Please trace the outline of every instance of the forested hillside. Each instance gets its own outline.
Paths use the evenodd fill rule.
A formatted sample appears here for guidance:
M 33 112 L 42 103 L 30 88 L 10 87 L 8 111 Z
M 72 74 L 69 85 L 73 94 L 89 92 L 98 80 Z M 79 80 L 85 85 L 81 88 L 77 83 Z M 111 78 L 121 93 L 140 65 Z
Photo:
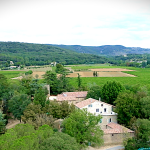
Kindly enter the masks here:
M 127 47 L 120 45 L 112 45 L 96 46 L 89 46 L 73 45 L 55 45 L 51 44 L 54 46 L 57 46 L 58 47 L 67 49 L 72 50 L 76 52 L 82 53 L 86 53 L 98 55 L 107 56 L 116 56 L 128 54 L 139 54 L 150 53 L 150 49 L 148 49 L 137 47 Z
M 73 51 L 60 48 L 48 45 L 42 44 L 21 43 L 18 42 L 0 42 L 0 64 L 4 64 L 7 62 L 12 61 L 16 64 L 14 65 L 20 65 L 20 64 L 29 66 L 30 65 L 47 65 L 55 61 L 59 63 L 66 64 L 75 64 L 102 63 L 108 62 L 108 60 L 107 58 L 89 54 L 84 54 L 78 53 Z

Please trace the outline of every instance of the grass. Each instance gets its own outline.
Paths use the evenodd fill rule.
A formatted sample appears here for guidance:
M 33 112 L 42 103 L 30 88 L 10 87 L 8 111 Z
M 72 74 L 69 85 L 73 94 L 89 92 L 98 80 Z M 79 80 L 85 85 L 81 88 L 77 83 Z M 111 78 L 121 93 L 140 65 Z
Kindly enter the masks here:
M 16 77 L 21 76 L 21 74 L 23 74 L 27 71 L 16 71 L 10 70 L 12 71 L 0 71 L 0 74 L 3 74 L 4 75 L 9 79 Z

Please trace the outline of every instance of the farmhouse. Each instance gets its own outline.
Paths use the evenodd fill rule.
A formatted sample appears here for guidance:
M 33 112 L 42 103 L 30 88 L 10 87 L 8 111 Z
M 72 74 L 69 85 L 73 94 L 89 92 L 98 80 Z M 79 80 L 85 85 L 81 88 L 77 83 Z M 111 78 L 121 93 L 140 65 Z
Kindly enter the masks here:
M 99 115 L 99 113 L 102 117 L 99 124 L 101 128 L 104 132 L 104 143 L 107 144 L 112 144 L 110 143 L 117 144 L 122 143 L 124 138 L 131 137 L 135 136 L 134 135 L 134 132 L 118 124 L 117 123 L 117 113 L 113 112 L 113 110 L 114 106 L 106 103 L 99 100 L 99 101 L 92 98 L 90 98 L 75 104 L 76 108 L 81 109 L 87 109 L 87 111 L 96 115 Z
M 78 92 L 63 92 L 62 94 L 58 94 L 55 98 L 58 102 L 67 101 L 68 101 L 69 104 L 73 103 L 74 104 L 75 104 L 82 101 L 86 98 L 87 94 L 87 91 L 82 91 Z M 50 101 L 51 97 L 51 95 L 49 98 Z

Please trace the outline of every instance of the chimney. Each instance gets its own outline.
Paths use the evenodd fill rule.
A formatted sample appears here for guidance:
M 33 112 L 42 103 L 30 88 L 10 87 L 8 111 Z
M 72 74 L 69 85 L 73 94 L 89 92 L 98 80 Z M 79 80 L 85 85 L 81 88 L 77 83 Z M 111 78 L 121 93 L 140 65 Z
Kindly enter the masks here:
M 99 96 L 99 101 L 101 101 L 101 98 Z

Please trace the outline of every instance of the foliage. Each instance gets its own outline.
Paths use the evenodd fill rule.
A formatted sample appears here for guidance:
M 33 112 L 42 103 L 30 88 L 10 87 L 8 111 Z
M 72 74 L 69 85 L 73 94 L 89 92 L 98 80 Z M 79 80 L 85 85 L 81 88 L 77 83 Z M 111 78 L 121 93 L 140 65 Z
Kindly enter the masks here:
M 6 120 L 5 120 L 1 110 L 0 111 L 0 134 L 4 133 L 5 131 L 5 126 Z
M 135 129 L 135 137 L 128 139 L 128 140 L 125 146 L 125 150 L 133 150 L 138 149 L 143 147 L 145 148 L 149 148 L 150 146 L 150 121 L 147 119 L 138 119 L 134 122 L 133 127 L 134 131 Z
M 116 106 L 115 111 L 117 114 L 118 112 L 118 123 L 123 124 L 126 126 L 130 126 L 129 125 L 131 118 L 136 117 L 136 118 L 140 117 L 141 113 L 140 115 L 140 104 L 138 100 L 137 101 L 137 97 L 133 92 L 127 91 L 126 91 L 119 93 L 119 94 L 115 102 L 114 102 Z
M 81 79 L 79 73 L 78 74 L 77 80 L 78 84 L 78 89 L 82 88 L 81 87 L 82 80 Z
M 45 82 L 50 85 L 50 93 L 53 94 L 57 94 L 57 88 L 58 82 L 56 73 L 55 73 L 51 71 L 46 71 L 46 73 L 44 75 Z
M 98 100 L 99 100 L 99 99 L 101 96 L 101 87 L 99 86 L 92 86 L 88 92 L 86 98 L 86 99 L 91 98 Z
M 36 92 L 34 98 L 34 102 L 33 100 L 34 104 L 38 105 L 39 104 L 43 107 L 44 107 L 46 102 L 46 98 L 48 93 L 46 93 L 46 90 L 42 88 L 39 88 Z
M 10 96 L 9 90 L 10 90 L 9 86 L 10 86 L 8 82 L 6 77 L 2 74 L 0 74 L 0 109 L 2 105 L 3 109 L 3 112 L 6 112 L 7 108 L 8 104 L 7 106 L 8 100 Z
M 67 70 L 63 67 L 64 66 L 58 63 L 56 64 L 56 68 L 55 72 L 59 74 L 62 74 Z
M 39 114 L 43 114 L 43 111 L 41 109 L 41 105 L 36 105 L 32 103 L 30 103 L 26 108 L 24 111 L 22 116 L 21 117 L 21 118 L 24 123 L 28 123 L 26 122 L 30 121 L 34 122 L 36 119 L 36 115 Z
M 0 61 L 4 62 L 5 63 L 9 60 L 13 61 L 15 65 L 19 65 L 18 64 L 29 66 L 34 65 L 48 65 L 52 62 L 55 62 L 69 64 L 83 64 L 92 62 L 97 63 L 103 63 L 108 62 L 108 59 L 104 57 L 100 56 L 93 55 L 89 54 L 80 54 L 76 52 L 74 52 L 70 50 L 60 48 L 45 44 L 36 44 L 28 43 L 10 42 L 0 42 L 0 48 L 1 46 L 0 53 Z M 1 66 L 6 68 L 6 64 L 5 64 Z
M 79 150 L 80 148 L 79 144 L 76 142 L 75 138 L 72 137 L 64 133 L 58 132 L 57 131 L 54 135 L 49 138 L 44 140 L 40 147 L 40 150 L 48 150 L 46 149 L 55 150 L 59 150 L 57 149 L 62 150 Z
M 96 116 L 90 113 L 89 113 L 85 110 L 77 110 L 75 111 L 69 115 L 69 117 L 64 120 L 62 124 L 64 134 L 65 133 L 66 133 L 71 136 L 75 138 L 79 144 L 82 144 L 82 146 L 87 145 L 87 142 L 91 142 L 92 145 L 100 146 L 103 142 L 102 135 L 103 137 L 103 133 L 102 130 L 101 130 L 99 125 L 97 125 L 102 117 L 100 115 Z
M 119 93 L 120 92 L 124 90 L 124 87 L 118 82 L 112 81 L 114 82 L 108 82 L 105 84 L 104 85 L 102 88 L 101 94 L 102 96 L 102 100 L 106 102 L 106 103 L 113 104 L 113 103 L 116 99 Z
M 35 129 L 36 129 L 45 124 L 46 124 L 53 127 L 54 122 L 55 120 L 52 115 L 50 115 L 46 113 L 43 110 L 42 112 L 42 108 L 41 105 L 36 105 L 32 103 L 28 105 L 23 113 L 23 115 L 21 117 L 23 122 L 26 123 L 33 125 Z
M 12 112 L 15 118 L 22 120 L 21 119 L 21 115 L 23 115 L 23 112 L 28 105 L 29 103 L 30 105 L 31 101 L 29 97 L 27 96 L 29 95 L 23 94 L 19 94 L 14 96 L 10 99 L 12 100 L 9 100 L 8 104 L 10 112 Z
M 30 75 L 34 72 L 32 70 L 30 70 L 26 72 L 25 71 L 25 75 Z
M 46 139 L 52 136 L 53 135 L 53 131 L 52 128 L 47 125 L 44 125 L 41 127 L 36 131 L 33 126 L 26 124 L 18 124 L 20 125 L 16 125 L 15 128 L 9 129 L 7 131 L 4 135 L 0 136 L 0 150 L 6 149 L 9 150 L 17 150 L 15 149 L 28 150 L 36 149 L 38 150 L 41 143 Z
M 149 119 L 150 117 L 150 96 L 146 96 L 148 97 L 144 97 L 140 99 L 141 109 L 141 114 L 142 118 Z
M 51 101 L 49 102 L 51 103 L 47 104 L 46 105 L 43 109 L 44 113 L 50 114 L 51 115 L 55 118 L 60 119 L 60 118 L 62 119 L 66 117 L 75 110 L 75 106 L 73 104 L 69 105 L 67 101 L 63 101 L 62 103 L 58 103 L 58 102 L 54 100 L 55 101 Z
M 54 125 L 55 118 L 54 120 L 53 116 L 45 114 L 45 113 L 41 114 L 36 114 L 35 116 L 35 120 L 34 121 L 29 119 L 25 122 L 28 124 L 29 124 L 33 125 L 35 129 L 37 129 L 41 126 L 46 124 L 47 125 L 51 126 L 52 128 Z

